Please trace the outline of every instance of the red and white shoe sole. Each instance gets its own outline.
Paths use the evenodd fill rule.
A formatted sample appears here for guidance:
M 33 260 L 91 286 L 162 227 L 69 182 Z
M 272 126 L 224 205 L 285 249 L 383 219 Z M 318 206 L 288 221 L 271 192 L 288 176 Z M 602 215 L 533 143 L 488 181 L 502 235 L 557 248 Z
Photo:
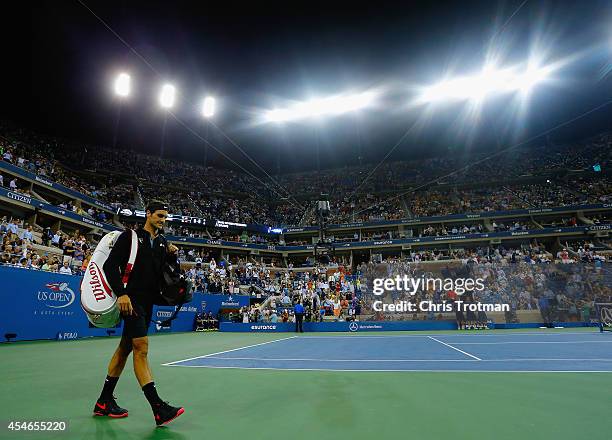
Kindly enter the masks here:
M 184 410 L 185 409 L 181 407 L 177 413 L 173 418 L 166 421 L 159 425 L 157 426 L 161 426 L 166 425 L 174 420 L 185 412 Z
M 128 417 L 128 413 L 127 412 L 123 414 L 117 415 L 109 414 L 105 414 L 97 412 L 94 412 L 94 416 L 100 416 L 105 417 L 103 416 L 114 418 L 123 418 Z

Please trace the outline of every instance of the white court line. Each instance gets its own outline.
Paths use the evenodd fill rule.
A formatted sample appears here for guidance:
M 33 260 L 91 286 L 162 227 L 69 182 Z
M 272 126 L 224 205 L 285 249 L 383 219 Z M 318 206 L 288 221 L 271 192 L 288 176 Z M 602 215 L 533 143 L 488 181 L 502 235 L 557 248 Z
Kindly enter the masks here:
M 469 356 L 477 360 L 483 360 L 436 339 L 429 335 L 420 334 L 418 335 L 366 335 L 360 333 L 358 334 L 348 334 L 345 336 L 324 336 L 312 335 L 293 336 L 260 343 L 237 348 L 181 360 L 165 363 L 161 366 L 185 366 L 183 365 L 173 365 L 191 360 L 214 356 L 225 353 L 244 349 L 289 339 L 297 338 L 304 339 L 345 339 L 354 336 L 361 338 L 422 338 L 426 337 L 437 341 Z M 482 336 L 487 337 L 510 336 L 533 335 L 560 336 L 558 335 L 590 335 L 592 333 L 584 332 L 518 332 L 494 334 L 438 334 L 439 337 L 478 337 Z M 600 335 L 601 333 L 595 331 L 592 335 Z M 374 371 L 395 371 L 393 370 L 371 370 Z M 352 371 L 350 370 L 329 370 L 332 371 Z M 409 371 L 407 370 L 396 370 L 399 371 Z M 365 370 L 355 370 L 359 372 Z M 604 343 L 609 341 L 600 341 Z M 458 345 L 463 343 L 454 343 Z M 430 370 L 434 372 L 439 370 Z M 518 343 L 526 343 L 524 342 L 515 342 Z M 424 370 L 415 370 L 418 371 L 426 371 Z M 432 362 L 439 360 L 431 360 Z M 320 371 L 326 371 L 325 369 Z
M 242 360 L 265 361 L 294 361 L 317 362 L 475 362 L 475 359 L 328 359 L 306 358 L 268 358 L 246 357 L 207 357 L 207 359 L 232 360 Z
M 174 367 L 194 368 L 230 369 L 243 370 L 262 370 L 285 371 L 308 371 L 331 372 L 409 372 L 432 373 L 612 373 L 612 370 L 442 370 L 420 369 L 406 370 L 408 369 L 382 369 L 378 370 L 368 369 L 331 369 L 309 368 L 283 368 L 261 367 L 244 367 L 222 366 L 190 365 L 170 365 Z
M 298 336 L 290 336 L 292 337 L 287 337 L 256 344 L 254 344 L 237 348 L 204 355 L 176 361 L 171 362 L 162 364 L 162 366 L 173 366 L 173 364 L 184 362 L 197 359 L 204 358 L 226 353 L 245 349 L 253 347 L 260 346 L 285 340 L 296 338 Z
M 608 341 L 586 340 L 588 341 L 523 341 L 501 342 L 453 342 L 453 344 L 458 345 L 492 345 L 515 344 L 565 344 L 602 343 L 612 343 L 612 340 Z
M 267 361 L 265 362 L 276 361 L 286 361 L 323 362 L 437 362 L 476 362 L 476 359 L 328 359 L 306 358 L 269 358 L 247 357 L 229 357 L 207 356 L 206 359 L 214 359 L 227 361 L 234 360 Z M 509 362 L 516 361 L 520 362 L 527 361 L 601 361 L 612 362 L 612 358 L 505 358 L 501 359 L 478 359 L 483 362 Z
M 471 354 L 457 348 L 451 345 L 437 339 L 431 336 L 428 336 L 428 338 L 446 346 L 450 348 L 466 355 L 476 360 L 481 361 L 481 359 Z
M 428 337 L 432 336 L 441 337 L 498 337 L 530 335 L 551 336 L 582 335 L 582 336 L 595 335 L 599 337 L 602 333 L 597 330 L 599 329 L 594 327 L 597 331 L 590 332 L 586 330 L 582 332 L 567 332 L 563 331 L 555 332 L 522 332 L 500 333 L 489 334 L 479 333 L 472 334 L 460 333 L 453 334 L 447 333 L 441 333 L 433 335 L 427 334 L 401 335 L 367 335 L 363 333 L 356 332 L 352 333 L 347 333 L 346 336 L 334 335 L 327 336 L 309 335 L 301 335 L 300 338 L 311 339 L 344 339 L 353 337 L 366 338 L 403 338 Z M 501 332 L 504 330 L 492 330 L 495 332 Z

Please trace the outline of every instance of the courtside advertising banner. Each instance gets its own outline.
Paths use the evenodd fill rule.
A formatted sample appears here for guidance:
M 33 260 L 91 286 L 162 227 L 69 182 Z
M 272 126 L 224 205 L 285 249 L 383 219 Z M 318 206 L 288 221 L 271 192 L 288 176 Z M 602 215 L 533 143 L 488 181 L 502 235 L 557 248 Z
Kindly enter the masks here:
M 0 299 L 3 305 L 0 309 L 0 336 L 10 333 L 16 334 L 15 340 L 54 339 L 72 339 L 96 336 L 108 336 L 107 330 L 113 335 L 120 335 L 122 330 L 122 320 L 116 328 L 108 329 L 95 327 L 89 323 L 87 317 L 80 304 L 79 291 L 82 277 L 8 267 L 0 267 Z M 203 294 L 195 293 L 192 301 L 183 305 L 176 319 L 172 322 L 171 331 L 192 331 L 194 327 L 195 315 L 202 312 Z M 161 306 L 154 306 L 152 319 L 157 320 L 157 315 L 162 321 L 175 307 Z M 156 323 L 150 323 L 151 333 L 156 331 Z

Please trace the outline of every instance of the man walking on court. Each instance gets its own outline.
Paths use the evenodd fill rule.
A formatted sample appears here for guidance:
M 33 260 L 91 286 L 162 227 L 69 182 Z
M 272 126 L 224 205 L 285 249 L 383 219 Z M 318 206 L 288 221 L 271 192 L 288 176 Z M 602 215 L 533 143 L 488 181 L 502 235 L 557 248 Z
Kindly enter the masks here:
M 295 304 L 294 308 L 295 320 L 295 332 L 303 332 L 303 328 L 302 328 L 304 313 L 304 308 L 300 301 L 299 301 Z
M 122 279 L 128 260 L 131 247 L 131 231 L 125 231 L 119 236 L 104 265 L 104 269 L 108 283 L 117 297 L 117 303 L 124 320 L 122 337 L 109 364 L 107 376 L 100 396 L 94 407 L 94 415 L 120 418 L 128 416 L 128 411 L 118 406 L 113 395 L 113 391 L 124 368 L 129 354 L 133 351 L 133 365 L 135 374 L 145 396 L 152 408 L 156 424 L 161 425 L 169 423 L 184 412 L 184 408 L 171 406 L 158 396 L 148 361 L 148 340 L 147 333 L 152 314 L 153 304 L 160 293 L 162 269 L 167 258 L 174 258 L 178 249 L 173 245 L 167 243 L 165 238 L 161 233 L 168 215 L 168 208 L 163 202 L 153 201 L 146 207 L 146 221 L 144 226 L 136 231 L 138 239 L 138 252 L 125 289 Z

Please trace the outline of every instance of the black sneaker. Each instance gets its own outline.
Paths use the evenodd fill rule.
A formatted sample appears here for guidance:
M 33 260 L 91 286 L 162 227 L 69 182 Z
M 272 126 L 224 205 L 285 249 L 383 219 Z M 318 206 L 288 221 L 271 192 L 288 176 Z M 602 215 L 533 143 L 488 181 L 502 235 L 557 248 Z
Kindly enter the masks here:
M 167 424 L 185 412 L 183 407 L 174 407 L 169 405 L 168 402 L 161 402 L 163 403 L 156 404 L 153 409 L 154 416 L 156 423 L 158 426 Z
M 94 416 L 106 416 L 114 418 L 122 418 L 128 416 L 128 410 L 120 407 L 117 405 L 114 395 L 112 398 L 107 400 L 103 400 L 99 399 L 96 403 L 93 412 Z

